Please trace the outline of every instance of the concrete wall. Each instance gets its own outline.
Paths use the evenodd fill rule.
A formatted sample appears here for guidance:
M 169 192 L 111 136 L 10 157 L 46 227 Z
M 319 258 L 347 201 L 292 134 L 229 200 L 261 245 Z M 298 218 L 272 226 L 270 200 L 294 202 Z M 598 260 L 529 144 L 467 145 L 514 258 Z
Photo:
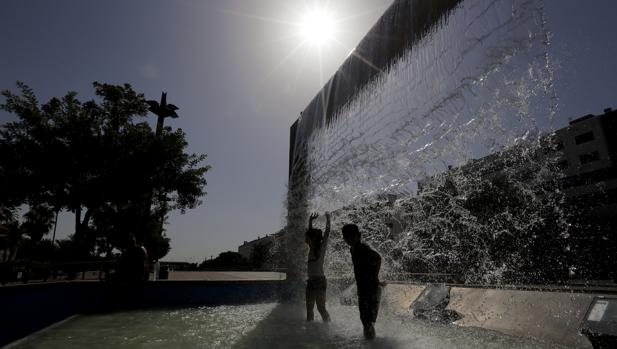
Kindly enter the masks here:
M 104 290 L 98 282 L 59 282 L 54 283 L 8 286 L 0 287 L 0 346 L 4 345 L 73 315 L 82 312 L 93 311 L 97 304 L 102 304 Z

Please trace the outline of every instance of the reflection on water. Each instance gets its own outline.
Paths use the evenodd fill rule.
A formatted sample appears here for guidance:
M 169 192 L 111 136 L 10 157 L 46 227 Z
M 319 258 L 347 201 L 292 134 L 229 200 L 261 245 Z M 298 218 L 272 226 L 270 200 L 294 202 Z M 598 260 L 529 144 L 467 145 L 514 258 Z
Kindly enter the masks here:
M 556 346 L 531 339 L 522 339 L 484 330 L 438 325 L 430 325 L 414 320 L 401 318 L 388 314 L 383 309 L 377 324 L 378 337 L 373 343 L 363 339 L 357 308 L 352 306 L 328 305 L 334 321 L 328 324 L 317 322 L 307 323 L 304 319 L 304 311 L 301 306 L 291 305 L 262 304 L 258 305 L 208 307 L 168 310 L 151 310 L 82 316 L 28 338 L 13 348 L 33 348 L 222 348 L 245 349 L 265 348 L 269 349 L 286 348 L 482 348 L 558 348 Z
M 93 349 L 100 348 L 200 348 L 206 349 L 227 348 L 254 328 L 258 322 L 266 318 L 276 305 L 272 304 L 208 307 L 176 309 L 130 311 L 96 315 L 86 315 L 78 317 L 27 338 L 13 348 L 19 349 L 32 348 L 50 348 L 54 349 L 87 348 Z
M 267 319 L 259 323 L 257 327 L 235 345 L 233 349 L 264 348 L 333 348 L 378 348 L 391 349 L 416 348 L 420 349 L 427 348 L 558 348 L 558 346 L 529 339 L 517 338 L 485 330 L 439 325 L 431 325 L 412 319 L 398 317 L 387 313 L 383 306 L 376 326 L 377 338 L 373 341 L 366 341 L 363 337 L 357 307 L 329 304 L 329 310 L 334 322 L 327 324 L 319 322 L 305 323 L 302 306 L 280 305 L 274 309 Z

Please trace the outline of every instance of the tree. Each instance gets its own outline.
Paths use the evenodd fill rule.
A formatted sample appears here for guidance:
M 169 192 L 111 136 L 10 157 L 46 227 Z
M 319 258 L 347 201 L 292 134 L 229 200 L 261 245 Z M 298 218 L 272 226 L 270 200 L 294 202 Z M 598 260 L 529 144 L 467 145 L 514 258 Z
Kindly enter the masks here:
M 2 259 L 0 263 L 8 263 L 15 259 L 18 250 L 22 243 L 23 237 L 23 231 L 20 229 L 19 224 L 13 212 L 10 212 L 6 209 L 0 223 L 1 232 L 5 234 L 5 239 L 4 239 L 2 248 L 5 252 Z
M 250 265 L 254 268 L 260 268 L 264 267 L 266 263 L 270 260 L 271 255 L 272 243 L 270 242 L 265 242 L 261 243 L 257 243 L 253 248 L 250 255 L 249 260 Z
M 16 258 L 18 250 L 25 247 L 27 251 L 32 250 L 33 246 L 39 244 L 43 237 L 49 230 L 53 223 L 54 219 L 54 214 L 47 206 L 32 206 L 29 210 L 23 217 L 21 222 L 17 219 L 16 212 L 3 217 L 0 221 L 0 225 L 3 226 L 7 236 L 5 248 L 8 252 L 0 262 L 9 262 Z M 32 259 L 32 254 L 25 252 L 25 258 Z
M 49 206 L 43 205 L 36 206 L 31 206 L 28 212 L 24 216 L 24 221 L 20 226 L 24 234 L 28 236 L 33 243 L 37 243 L 42 240 L 44 235 L 48 233 L 54 223 L 55 216 L 53 211 Z
M 97 246 L 104 242 L 106 253 L 121 245 L 119 236 L 132 232 L 159 257 L 168 251 L 169 244 L 164 235 L 163 225 L 166 212 L 175 208 L 182 213 L 200 204 L 206 184 L 204 176 L 210 167 L 202 165 L 207 155 L 186 153 L 188 144 L 184 131 L 165 128 L 158 138 L 146 121 L 135 121 L 146 116 L 148 106 L 143 95 L 135 92 L 129 84 L 118 86 L 94 82 L 94 87 L 97 100 L 79 101 L 76 93 L 70 92 L 61 98 L 54 98 L 40 106 L 33 91 L 23 83 L 18 83 L 21 94 L 3 91 L 5 101 L 0 108 L 17 116 L 17 121 L 7 123 L 0 128 L 0 149 L 9 156 L 0 159 L 0 178 L 12 184 L 11 188 L 1 188 L 0 207 L 10 209 L 25 204 L 35 207 L 49 207 L 54 213 L 64 209 L 75 213 L 75 229 L 72 241 L 76 258 L 89 258 L 96 253 Z M 141 226 L 131 222 L 139 222 L 139 212 L 144 212 L 145 199 L 153 190 L 157 193 L 154 212 L 165 212 L 150 216 L 148 221 Z M 118 219 L 109 216 L 118 215 Z
M 199 268 L 203 270 L 204 269 L 224 269 L 229 270 L 248 269 L 248 261 L 240 254 L 237 252 L 229 251 L 227 252 L 220 253 L 218 257 L 214 259 L 206 260 L 200 264 Z

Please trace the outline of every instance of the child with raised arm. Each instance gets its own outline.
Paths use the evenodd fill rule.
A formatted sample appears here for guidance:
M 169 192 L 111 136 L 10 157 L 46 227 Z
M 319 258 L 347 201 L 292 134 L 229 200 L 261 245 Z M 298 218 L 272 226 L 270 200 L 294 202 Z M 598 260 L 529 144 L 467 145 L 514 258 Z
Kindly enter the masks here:
M 307 321 L 312 321 L 314 317 L 313 309 L 316 302 L 317 308 L 324 322 L 330 322 L 330 317 L 326 309 L 326 295 L 327 281 L 324 273 L 323 266 L 330 233 L 330 215 L 327 211 L 325 214 L 326 220 L 326 224 L 325 231 L 323 235 L 321 230 L 313 228 L 312 221 L 318 217 L 318 213 L 313 213 L 309 218 L 309 222 L 308 229 L 305 235 L 305 241 L 309 246 L 309 251 L 307 263 L 307 271 L 308 277 L 306 289 L 306 299 Z

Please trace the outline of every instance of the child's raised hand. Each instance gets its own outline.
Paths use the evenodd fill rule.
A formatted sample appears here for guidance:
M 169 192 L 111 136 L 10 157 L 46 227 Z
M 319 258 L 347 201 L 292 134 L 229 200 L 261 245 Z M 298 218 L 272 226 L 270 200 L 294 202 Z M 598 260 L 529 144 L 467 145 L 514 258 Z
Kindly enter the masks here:
M 316 219 L 319 215 L 319 214 L 315 212 L 316 213 L 312 213 L 309 218 L 311 219 L 309 220 L 313 220 Z

